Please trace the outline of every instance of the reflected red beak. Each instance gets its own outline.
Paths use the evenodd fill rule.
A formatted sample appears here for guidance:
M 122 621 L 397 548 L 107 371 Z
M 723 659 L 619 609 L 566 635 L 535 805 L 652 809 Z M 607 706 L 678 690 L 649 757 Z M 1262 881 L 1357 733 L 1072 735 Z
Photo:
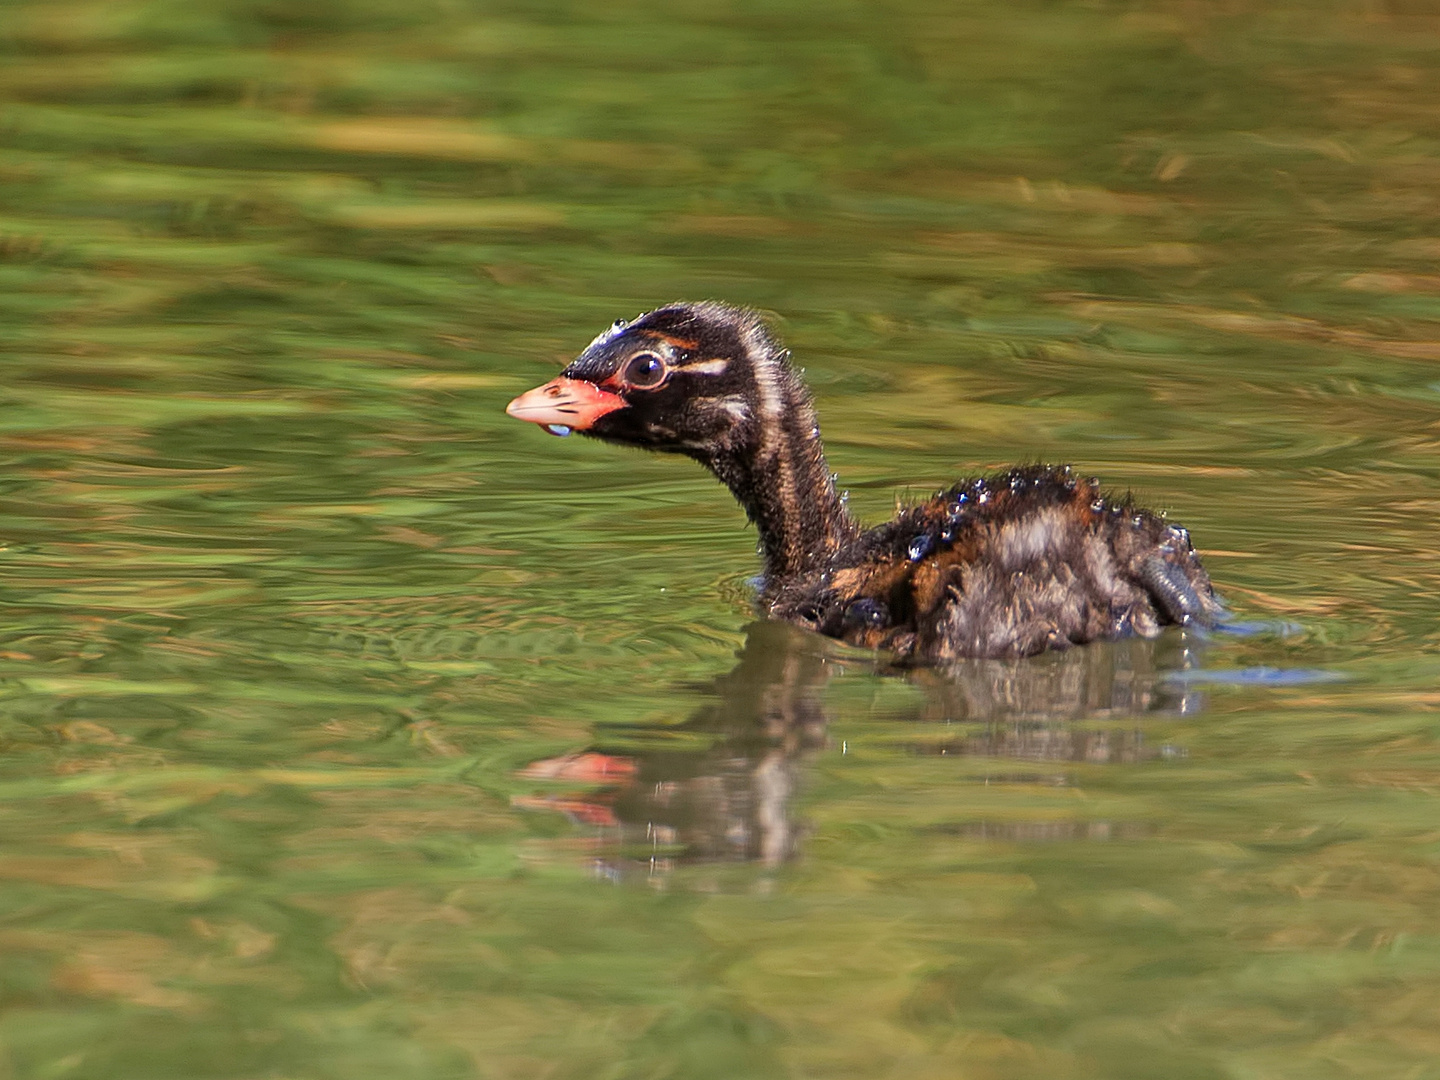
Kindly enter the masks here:
M 515 398 L 506 407 L 507 414 L 518 419 L 538 424 L 549 429 L 557 427 L 565 429 L 586 430 L 604 415 L 627 406 L 627 402 L 620 396 L 601 389 L 593 383 L 564 377 L 560 377 Z

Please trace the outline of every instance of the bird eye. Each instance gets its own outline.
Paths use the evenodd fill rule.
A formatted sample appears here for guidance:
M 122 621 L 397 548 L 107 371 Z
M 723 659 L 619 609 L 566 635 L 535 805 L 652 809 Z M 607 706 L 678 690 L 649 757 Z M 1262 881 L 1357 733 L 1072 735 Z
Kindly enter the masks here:
M 625 382 L 632 387 L 640 389 L 648 389 L 658 387 L 665 379 L 669 371 L 661 358 L 651 353 L 641 353 L 631 358 L 625 366 L 622 376 Z

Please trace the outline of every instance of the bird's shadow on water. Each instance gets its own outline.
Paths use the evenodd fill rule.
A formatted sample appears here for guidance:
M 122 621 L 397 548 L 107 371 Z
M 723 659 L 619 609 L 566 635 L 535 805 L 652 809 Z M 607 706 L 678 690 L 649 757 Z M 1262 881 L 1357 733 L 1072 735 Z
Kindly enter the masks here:
M 911 743 L 916 752 L 1034 762 L 1122 763 L 1184 754 L 1183 747 L 1147 740 L 1147 719 L 1194 716 L 1203 710 L 1205 685 L 1252 682 L 1286 684 L 1330 678 L 1330 672 L 1301 671 L 1252 679 L 1243 671 L 1204 668 L 1205 635 L 1174 629 L 1155 638 L 1099 643 L 1022 660 L 973 660 L 938 668 L 898 671 L 876 658 L 783 623 L 752 623 L 734 669 L 701 688 L 708 700 L 672 731 L 704 736 L 705 749 L 661 749 L 612 755 L 601 744 L 583 752 L 535 763 L 521 775 L 554 783 L 585 783 L 583 793 L 518 800 L 524 806 L 562 810 L 583 827 L 596 829 L 595 866 L 598 875 L 616 879 L 663 874 L 686 862 L 754 862 L 775 867 L 800 852 L 804 830 L 794 808 L 808 759 L 830 746 L 831 707 L 826 694 L 838 677 L 902 678 L 916 693 L 898 705 L 886 694 L 884 723 L 948 726 L 953 735 Z

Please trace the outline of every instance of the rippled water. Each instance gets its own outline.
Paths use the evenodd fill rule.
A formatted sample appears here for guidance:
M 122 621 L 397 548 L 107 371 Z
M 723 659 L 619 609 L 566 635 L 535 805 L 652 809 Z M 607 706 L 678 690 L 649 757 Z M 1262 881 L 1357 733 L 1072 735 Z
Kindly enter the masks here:
M 1440 21 L 1421 3 L 590 4 L 356 0 L 10 0 L 0 5 L 0 450 L 4 454 L 0 642 L 0 1077 L 1440 1077 L 1440 787 L 1436 513 L 1440 506 Z M 1236 616 L 1234 631 L 897 677 L 868 657 L 752 618 L 753 537 L 726 493 L 690 464 L 542 434 L 500 412 L 612 320 L 677 297 L 719 297 L 771 310 L 815 389 L 834 468 L 870 520 L 967 472 L 1018 460 L 1070 460 L 1184 521 Z

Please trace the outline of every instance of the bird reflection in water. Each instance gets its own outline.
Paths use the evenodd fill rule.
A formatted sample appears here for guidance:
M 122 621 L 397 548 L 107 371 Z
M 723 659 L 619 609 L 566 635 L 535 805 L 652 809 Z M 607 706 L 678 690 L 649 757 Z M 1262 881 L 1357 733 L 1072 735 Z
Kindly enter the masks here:
M 1083 722 L 1194 714 L 1203 704 L 1197 691 L 1172 675 L 1196 666 L 1195 636 L 1186 632 L 1093 645 L 1020 661 L 972 660 L 937 669 L 887 673 L 877 662 L 810 633 L 774 621 L 752 624 L 736 667 L 713 682 L 710 699 L 677 730 L 709 737 L 707 750 L 663 749 L 621 756 L 595 749 L 533 763 L 519 775 L 551 784 L 585 784 L 583 793 L 522 796 L 514 801 L 521 808 L 564 812 L 577 824 L 595 829 L 593 850 L 598 874 L 617 879 L 643 874 L 656 880 L 681 863 L 756 862 L 773 868 L 796 855 L 806 830 L 794 807 L 807 759 L 830 747 L 825 690 L 833 678 L 858 671 L 905 678 L 921 692 L 921 701 L 873 715 L 887 722 L 951 726 L 954 738 L 905 742 L 914 752 L 985 757 L 1015 763 L 1004 779 L 1036 781 L 1039 762 L 1128 762 L 1180 752 L 1169 746 L 1148 746 L 1142 729 Z M 1050 838 L 1058 822 L 1042 835 L 1008 834 L 1006 825 L 978 823 L 976 835 L 1029 839 Z M 1094 835 L 1097 823 L 1079 826 Z

